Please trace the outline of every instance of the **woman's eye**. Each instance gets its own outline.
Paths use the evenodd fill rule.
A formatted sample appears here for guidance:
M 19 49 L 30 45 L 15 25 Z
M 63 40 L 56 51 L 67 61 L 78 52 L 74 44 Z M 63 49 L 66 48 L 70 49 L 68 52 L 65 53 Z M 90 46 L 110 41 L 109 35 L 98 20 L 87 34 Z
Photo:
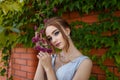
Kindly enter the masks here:
M 49 39 L 48 37 L 48 41 L 51 41 L 52 40 L 51 36 Z
M 53 34 L 58 35 L 59 33 L 59 31 L 57 31 Z

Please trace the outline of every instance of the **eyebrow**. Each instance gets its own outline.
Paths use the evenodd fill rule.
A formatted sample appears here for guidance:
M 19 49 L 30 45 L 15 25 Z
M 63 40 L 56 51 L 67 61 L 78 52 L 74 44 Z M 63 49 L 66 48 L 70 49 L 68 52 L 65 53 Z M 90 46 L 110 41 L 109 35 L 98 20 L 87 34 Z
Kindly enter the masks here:
M 52 34 L 56 31 L 59 29 L 55 29 L 52 33 Z M 49 36 L 50 35 L 46 36 L 49 37 Z

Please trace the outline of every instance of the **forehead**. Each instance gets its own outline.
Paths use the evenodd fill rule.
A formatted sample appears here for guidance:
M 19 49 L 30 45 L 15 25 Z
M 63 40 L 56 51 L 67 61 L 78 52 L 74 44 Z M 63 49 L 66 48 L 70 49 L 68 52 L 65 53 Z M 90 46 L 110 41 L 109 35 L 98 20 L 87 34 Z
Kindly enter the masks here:
M 56 27 L 51 25 L 52 26 L 47 26 L 45 33 L 46 33 L 46 36 L 51 34 L 53 31 L 57 29 Z

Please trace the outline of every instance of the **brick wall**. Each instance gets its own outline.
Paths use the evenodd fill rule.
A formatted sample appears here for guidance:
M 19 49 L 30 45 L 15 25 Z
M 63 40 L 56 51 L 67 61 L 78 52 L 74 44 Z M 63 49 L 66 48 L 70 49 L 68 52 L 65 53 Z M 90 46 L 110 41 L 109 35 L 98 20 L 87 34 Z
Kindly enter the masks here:
M 12 66 L 11 64 L 12 72 L 13 80 L 33 80 L 33 79 L 37 65 L 38 60 L 36 56 L 37 53 L 34 49 L 30 48 L 14 48 L 12 51 L 12 58 L 11 56 Z
M 12 77 L 13 75 L 13 80 L 33 80 L 34 75 L 36 68 L 38 60 L 36 56 L 37 54 L 37 53 L 34 49 L 30 48 L 26 48 L 20 47 L 21 48 L 17 47 L 19 48 L 15 48 L 12 50 L 11 63 L 11 68 L 10 66 Z M 78 21 L 82 21 L 86 22 L 90 24 L 94 22 L 97 22 L 97 15 L 98 17 L 97 13 L 95 13 L 93 12 L 88 15 L 89 14 L 86 14 L 81 17 L 79 14 L 80 13 L 74 12 L 70 12 L 72 13 L 64 13 L 62 17 L 68 21 L 68 22 L 72 22 L 78 20 Z M 96 76 L 98 80 L 105 80 L 106 74 L 105 76 L 105 72 L 100 69 L 100 67 L 95 63 L 97 62 L 93 62 L 92 75 L 95 75 Z M 111 72 L 113 72 L 118 76 L 120 77 L 120 72 L 119 74 L 118 70 L 114 64 L 113 60 L 109 59 L 108 59 L 103 63 L 108 66 Z M 106 50 L 104 49 L 99 49 L 97 50 L 93 49 L 92 51 L 91 49 L 91 53 L 93 56 L 96 52 L 98 56 L 100 56 L 105 53 Z M 6 80 L 6 78 L 1 76 L 0 75 L 0 80 Z M 119 11 L 115 13 L 115 15 L 120 16 L 120 11 Z
M 2 55 L 2 51 L 0 49 L 0 68 L 1 66 L 4 67 L 2 61 L 1 62 Z M 0 76 L 0 80 L 6 80 L 6 77 L 2 76 Z
M 80 16 L 78 12 L 70 12 L 72 13 L 67 13 L 63 14 L 63 16 L 62 17 L 70 23 L 71 22 L 78 21 L 82 21 L 90 24 L 94 22 L 97 22 L 98 21 L 97 16 L 98 18 L 98 13 L 96 12 L 91 12 L 90 14 L 86 14 L 82 16 Z M 105 79 L 106 77 L 105 72 L 99 67 L 100 66 L 95 63 L 97 62 L 93 62 L 92 75 L 96 76 L 97 80 L 107 80 Z M 105 60 L 104 64 L 106 65 L 111 72 L 115 73 L 115 75 L 119 77 L 119 80 L 120 80 L 120 72 L 118 72 L 118 70 L 116 66 L 115 67 L 114 62 L 112 59 L 108 59 L 106 60 Z M 102 57 L 102 53 L 103 55 L 106 51 L 107 50 L 103 48 L 101 49 L 92 49 L 91 52 L 92 55 L 96 54 L 96 55 L 100 57 L 101 55 Z M 114 15 L 116 16 L 120 16 L 120 11 L 117 11 L 117 13 L 116 11 Z M 109 32 L 107 33 L 103 33 L 103 35 L 108 35 L 109 36 L 110 35 Z M 112 77 L 113 79 L 111 80 L 116 80 Z

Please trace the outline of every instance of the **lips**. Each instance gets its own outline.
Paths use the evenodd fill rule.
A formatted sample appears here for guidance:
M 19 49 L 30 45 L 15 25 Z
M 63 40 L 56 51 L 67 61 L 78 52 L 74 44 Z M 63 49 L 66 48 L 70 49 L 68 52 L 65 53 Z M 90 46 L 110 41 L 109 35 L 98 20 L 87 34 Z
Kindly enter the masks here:
M 54 45 L 58 47 L 59 46 L 61 42 L 58 43 Z

